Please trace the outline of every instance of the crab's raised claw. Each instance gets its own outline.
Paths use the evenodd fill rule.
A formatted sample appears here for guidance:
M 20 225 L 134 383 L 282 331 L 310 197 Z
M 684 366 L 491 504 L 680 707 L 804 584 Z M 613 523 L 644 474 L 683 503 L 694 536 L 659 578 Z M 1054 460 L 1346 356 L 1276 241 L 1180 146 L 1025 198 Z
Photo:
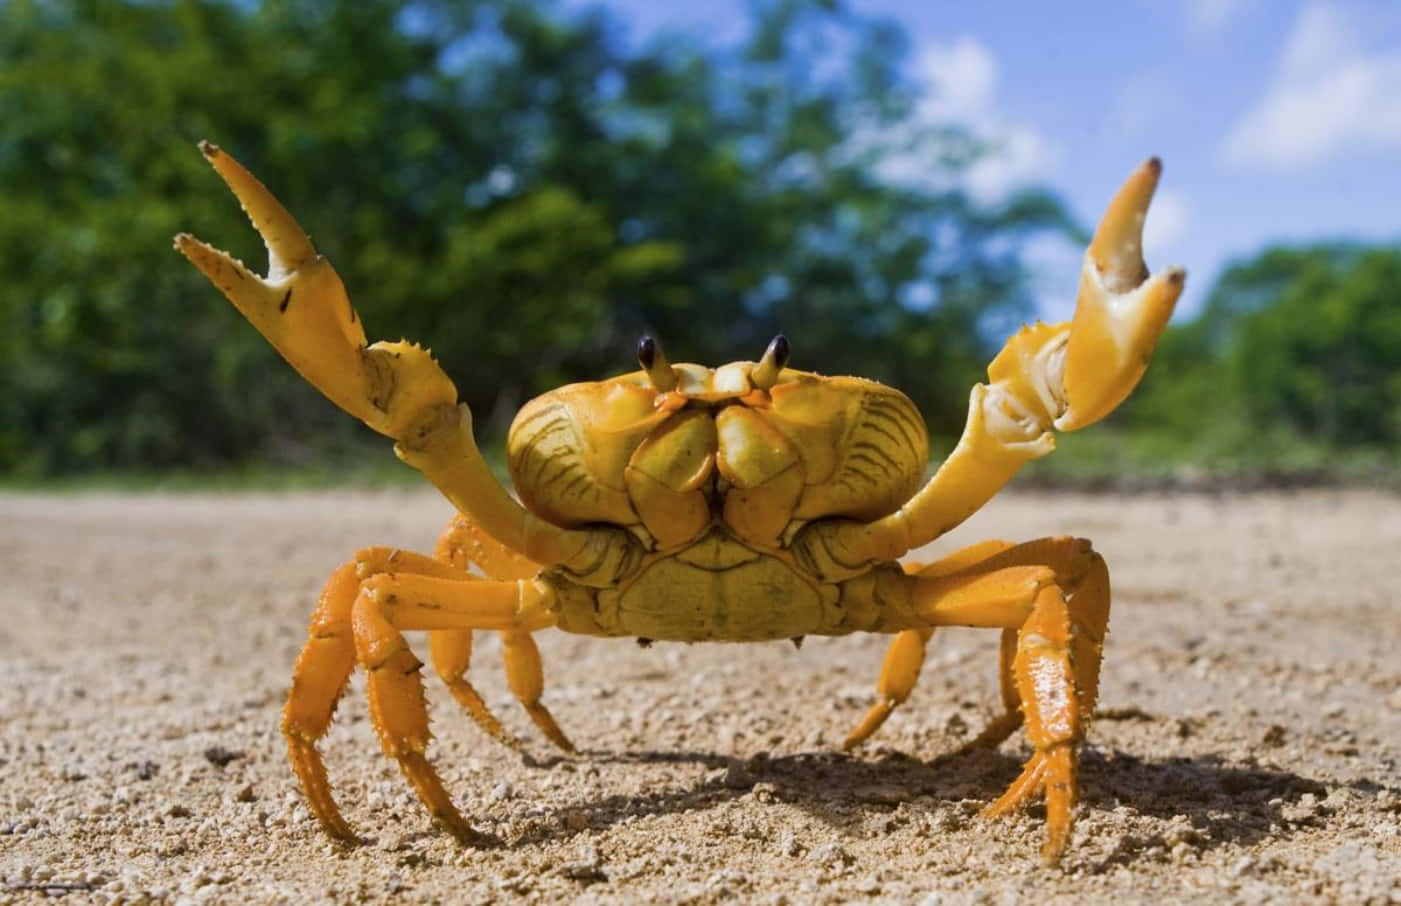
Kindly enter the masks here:
M 1075 313 L 1064 355 L 1064 411 L 1054 421 L 1057 431 L 1078 429 L 1104 418 L 1126 398 L 1140 380 L 1183 287 L 1186 271 L 1174 267 L 1150 276 L 1141 251 L 1144 221 L 1163 166 L 1153 157 L 1138 167 L 1111 201 L 1085 254 Z
M 200 142 L 200 151 L 232 190 L 265 243 L 269 257 L 268 276 L 259 276 L 238 260 L 186 233 L 176 236 L 175 245 L 238 309 L 295 369 L 335 403 L 379 432 L 397 437 L 401 428 L 388 410 L 398 379 L 396 361 L 405 350 L 398 344 L 377 344 L 368 348 L 365 331 L 332 264 L 316 251 L 303 229 L 269 191 L 234 158 L 209 142 Z M 445 379 L 430 382 L 444 403 L 455 403 L 455 393 Z M 420 407 L 406 407 L 397 399 L 394 408 L 401 410 Z

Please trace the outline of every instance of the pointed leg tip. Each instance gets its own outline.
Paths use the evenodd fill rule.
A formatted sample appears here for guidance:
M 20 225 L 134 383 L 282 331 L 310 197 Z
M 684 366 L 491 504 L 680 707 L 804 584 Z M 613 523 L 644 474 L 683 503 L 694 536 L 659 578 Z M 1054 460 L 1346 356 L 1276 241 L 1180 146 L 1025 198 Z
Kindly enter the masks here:
M 1011 807 L 1000 799 L 983 807 L 979 813 L 979 817 L 985 820 L 995 820 L 1003 818 L 1010 813 Z
M 342 822 L 338 826 L 322 822 L 323 831 L 337 844 L 349 848 L 354 848 L 365 844 L 368 840 L 358 834 L 348 825 Z
M 495 847 L 501 844 L 500 839 L 492 835 L 477 830 L 459 819 L 458 823 L 443 821 L 445 828 L 460 846 L 478 849 Z
M 1068 848 L 1070 835 L 1069 828 L 1051 830 L 1041 849 L 1041 858 L 1043 866 L 1050 868 L 1059 867 Z
M 541 732 L 551 743 L 561 750 L 569 754 L 574 754 L 577 750 L 572 742 L 560 727 L 546 707 L 542 704 L 537 702 L 524 705 L 528 714 Z
M 557 748 L 568 755 L 573 755 L 577 753 L 577 748 L 567 736 L 561 731 L 556 728 L 555 732 L 545 732 L 544 734 L 549 741 Z

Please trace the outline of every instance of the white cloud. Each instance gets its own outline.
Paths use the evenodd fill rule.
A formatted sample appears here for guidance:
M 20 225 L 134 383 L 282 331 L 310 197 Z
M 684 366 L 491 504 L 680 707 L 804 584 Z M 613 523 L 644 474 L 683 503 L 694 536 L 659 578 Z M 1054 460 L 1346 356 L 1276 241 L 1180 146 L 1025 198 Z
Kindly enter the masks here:
M 1112 96 L 1105 118 L 1103 127 L 1106 138 L 1115 141 L 1136 144 L 1148 134 L 1153 126 L 1190 116 L 1191 110 L 1177 74 L 1163 71 L 1149 71 L 1125 76 L 1115 81 L 1111 88 Z
M 1045 177 L 1058 158 L 1048 141 L 1030 125 L 1014 122 L 998 111 L 997 94 L 1000 72 L 998 60 L 986 46 L 972 36 L 963 36 L 951 43 L 929 46 L 917 57 L 915 74 L 927 92 L 913 115 L 915 128 L 957 124 L 969 129 L 973 137 L 987 146 L 988 151 L 959 174 L 959 184 L 981 202 L 996 203 L 1021 186 Z M 946 187 L 932 162 L 913 153 L 895 155 L 881 164 L 879 171 L 893 181 Z
M 999 67 L 996 59 L 983 44 L 970 36 L 963 36 L 950 45 L 936 45 L 925 50 L 918 59 L 918 71 L 931 93 L 925 111 L 955 118 L 977 117 L 983 113 L 994 96 L 999 76 Z
M 1077 288 L 1084 256 L 1083 247 L 1073 245 L 1060 236 L 1043 233 L 1031 238 L 1023 252 L 1023 260 L 1032 275 L 1031 291 L 1035 300 L 1038 317 L 1050 324 L 1068 320 L 1073 316 L 1077 299 Z
M 1376 51 L 1363 49 L 1361 35 L 1340 7 L 1318 2 L 1305 8 L 1295 22 L 1273 80 L 1263 98 L 1230 129 L 1221 148 L 1222 157 L 1231 164 L 1264 165 L 1285 169 L 1320 163 L 1352 149 L 1401 149 L 1401 46 Z
M 1187 28 L 1190 35 L 1196 38 L 1214 38 L 1222 34 L 1234 20 L 1254 4 L 1251 0 L 1185 0 L 1184 6 Z
M 1153 259 L 1186 235 L 1190 224 L 1191 207 L 1187 197 L 1181 193 L 1173 190 L 1160 190 L 1155 195 L 1145 222 L 1143 243 L 1146 258 Z

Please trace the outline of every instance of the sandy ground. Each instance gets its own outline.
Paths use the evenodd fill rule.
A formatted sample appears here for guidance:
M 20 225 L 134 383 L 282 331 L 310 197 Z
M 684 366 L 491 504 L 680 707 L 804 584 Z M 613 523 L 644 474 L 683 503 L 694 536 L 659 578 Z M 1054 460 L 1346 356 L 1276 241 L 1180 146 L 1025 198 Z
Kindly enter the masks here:
M 466 851 L 434 829 L 372 737 L 358 677 L 324 746 L 341 804 L 370 842 L 349 850 L 330 845 L 309 816 L 286 764 L 277 718 L 312 600 L 327 572 L 358 546 L 377 542 L 427 549 L 449 509 L 430 492 L 341 494 L 0 496 L 0 568 L 6 578 L 0 629 L 0 902 L 249 902 L 958 903 L 1081 902 L 1401 903 L 1401 615 L 1395 573 L 1401 554 L 1401 499 L 1359 492 L 1229 497 L 1006 495 L 935 547 L 944 551 L 982 537 L 1091 536 L 1112 566 L 1116 597 L 1099 716 L 1083 755 L 1083 801 L 1070 852 L 1060 870 L 1038 865 L 1042 810 L 994 823 L 975 816 L 1015 775 L 1027 748 L 1019 734 L 996 752 L 950 755 L 995 713 L 995 633 L 953 629 L 937 635 L 919 690 L 864 751 L 847 757 L 833 747 L 869 704 L 884 640 L 868 636 L 751 646 L 653 645 L 542 634 L 551 708 L 584 751 L 578 758 L 555 757 L 507 695 L 495 638 L 481 640 L 473 675 L 488 702 L 529 744 L 526 760 L 482 736 L 430 677 L 437 760 L 463 808 L 501 847 Z

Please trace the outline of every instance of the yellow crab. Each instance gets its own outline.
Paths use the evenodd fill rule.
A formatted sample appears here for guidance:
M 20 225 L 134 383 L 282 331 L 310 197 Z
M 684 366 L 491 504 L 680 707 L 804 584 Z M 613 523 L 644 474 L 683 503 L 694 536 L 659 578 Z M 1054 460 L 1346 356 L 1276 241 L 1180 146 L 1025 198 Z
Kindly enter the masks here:
M 1141 165 L 1112 200 L 1085 256 L 1074 320 L 1023 328 L 990 364 L 990 384 L 974 386 L 963 438 L 934 476 L 920 486 L 928 454 L 923 418 L 903 394 L 873 381 L 790 370 L 788 340 L 778 336 L 759 360 L 715 367 L 669 363 L 650 337 L 639 343 L 640 372 L 556 389 L 526 404 L 509 430 L 508 459 L 519 502 L 494 478 L 473 440 L 471 414 L 428 351 L 406 342 L 369 344 L 340 279 L 281 204 L 232 157 L 206 142 L 200 150 L 236 195 L 268 247 L 267 277 L 185 233 L 174 243 L 302 375 L 336 404 L 395 441 L 398 456 L 425 474 L 459 510 L 431 556 L 385 547 L 363 549 L 333 573 L 317 605 L 293 678 L 282 724 L 295 770 L 322 828 L 337 839 L 356 839 L 336 806 L 317 746 L 356 663 L 366 670 L 372 722 L 382 742 L 434 816 L 464 843 L 483 839 L 459 813 L 426 756 L 430 736 L 419 662 L 400 633 L 426 629 L 434 667 L 459 702 L 493 737 L 508 738 L 466 678 L 474 630 L 500 632 L 509 687 L 548 738 L 565 750 L 573 748 L 541 701 L 544 677 L 532 633 L 551 627 L 591 635 L 679 641 L 756 641 L 865 631 L 894 634 L 878 683 L 878 701 L 843 743 L 847 749 L 865 740 L 912 691 L 933 629 L 950 625 L 1001 628 L 1000 684 L 1005 711 L 976 740 L 994 746 L 1024 723 L 1034 751 L 1017 780 L 985 812 L 1001 816 L 1045 791 L 1047 813 L 1044 858 L 1056 862 L 1067 848 L 1077 796 L 1077 750 L 1094 707 L 1110 602 L 1106 564 L 1083 539 L 1049 538 L 1018 544 L 984 541 L 928 566 L 901 565 L 896 558 L 937 538 L 982 506 L 1027 461 L 1052 451 L 1054 431 L 1085 427 L 1113 410 L 1139 381 L 1185 281 L 1181 268 L 1150 276 L 1140 253 L 1143 221 L 1162 168 L 1156 158 Z

